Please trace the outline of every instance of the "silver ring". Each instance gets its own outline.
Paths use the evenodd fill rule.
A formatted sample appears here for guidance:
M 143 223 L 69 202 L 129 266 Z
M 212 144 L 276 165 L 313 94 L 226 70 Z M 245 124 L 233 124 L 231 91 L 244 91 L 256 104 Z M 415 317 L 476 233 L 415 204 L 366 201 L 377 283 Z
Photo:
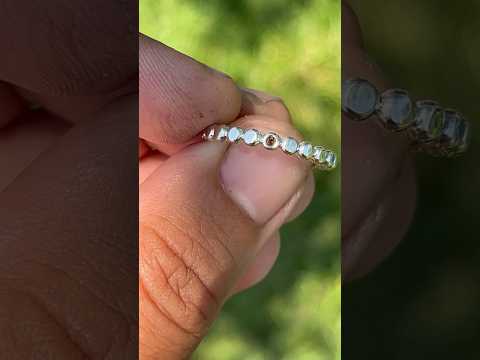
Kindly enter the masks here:
M 270 150 L 281 149 L 285 154 L 298 157 L 298 158 L 309 161 L 314 167 L 323 170 L 333 170 L 336 166 L 337 158 L 336 153 L 321 146 L 315 146 L 308 142 L 304 141 L 299 141 L 291 137 L 284 137 L 274 132 L 262 132 L 256 129 L 250 128 L 246 129 L 239 127 L 231 127 L 224 125 L 215 125 L 206 129 L 202 135 L 203 140 L 208 141 L 216 141 L 232 143 L 243 143 L 250 146 L 262 145 L 265 149 Z
M 431 154 L 429 155 L 451 157 L 465 152 L 468 147 L 470 132 L 470 124 L 457 110 L 442 108 L 438 103 L 428 100 L 422 100 L 414 103 L 407 92 L 401 89 L 389 89 L 380 94 L 373 84 L 366 80 L 358 78 L 342 81 L 342 111 L 348 115 L 352 120 L 363 121 L 376 114 L 383 127 L 391 131 L 405 131 L 412 141 L 413 149 Z

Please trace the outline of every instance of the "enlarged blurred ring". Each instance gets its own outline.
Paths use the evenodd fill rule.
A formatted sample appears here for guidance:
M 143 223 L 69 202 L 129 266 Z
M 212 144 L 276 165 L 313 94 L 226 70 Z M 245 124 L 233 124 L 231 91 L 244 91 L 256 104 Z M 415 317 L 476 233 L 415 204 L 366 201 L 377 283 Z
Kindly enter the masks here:
M 367 119 L 373 115 L 376 115 L 384 127 L 391 131 L 406 131 L 413 142 L 414 148 L 428 153 L 435 156 L 445 156 L 449 157 L 457 155 L 466 151 L 468 146 L 470 127 L 469 122 L 457 111 L 440 107 L 438 103 L 428 100 L 413 102 L 405 90 L 397 89 L 390 89 L 380 93 L 369 81 L 362 79 L 350 79 L 342 82 L 342 111 L 354 120 L 361 121 Z
M 242 142 L 249 146 L 253 146 L 260 145 L 269 150 L 281 149 L 285 154 L 297 157 L 309 161 L 316 168 L 323 170 L 333 170 L 336 166 L 336 153 L 321 146 L 315 146 L 308 142 L 303 141 L 299 141 L 291 137 L 284 137 L 274 132 L 263 132 L 252 128 L 246 129 L 238 127 L 231 127 L 224 125 L 215 125 L 206 129 L 202 136 L 205 141 L 217 141 L 233 143 L 238 143 Z

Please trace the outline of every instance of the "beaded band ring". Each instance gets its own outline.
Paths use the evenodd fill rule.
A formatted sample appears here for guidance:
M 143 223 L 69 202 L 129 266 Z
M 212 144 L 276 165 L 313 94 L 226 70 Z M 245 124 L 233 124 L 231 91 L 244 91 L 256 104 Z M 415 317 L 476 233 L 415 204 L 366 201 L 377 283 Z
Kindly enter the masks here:
M 412 141 L 414 149 L 436 156 L 453 157 L 466 151 L 469 142 L 470 124 L 457 110 L 442 108 L 438 103 L 428 100 L 413 102 L 405 90 L 397 89 L 389 89 L 380 94 L 373 84 L 363 79 L 350 79 L 342 82 L 342 110 L 353 120 L 362 121 L 376 115 L 384 127 L 391 131 L 405 131 Z
M 323 170 L 333 170 L 336 166 L 336 154 L 332 151 L 326 149 L 320 146 L 315 146 L 305 141 L 301 142 L 291 137 L 283 137 L 274 132 L 268 132 L 264 133 L 256 129 L 245 129 L 238 127 L 231 127 L 224 125 L 216 125 L 206 129 L 202 136 L 205 141 L 216 141 L 234 143 L 238 143 L 242 142 L 249 146 L 262 145 L 265 149 L 270 150 L 281 149 L 285 154 L 294 156 L 309 161 L 316 168 Z

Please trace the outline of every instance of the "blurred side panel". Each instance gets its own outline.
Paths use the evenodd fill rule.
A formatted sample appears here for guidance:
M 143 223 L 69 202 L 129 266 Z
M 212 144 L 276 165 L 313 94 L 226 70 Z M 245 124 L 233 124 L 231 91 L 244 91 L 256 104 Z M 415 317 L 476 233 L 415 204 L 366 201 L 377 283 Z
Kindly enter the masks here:
M 480 317 L 477 305 L 480 299 L 480 250 L 477 233 L 480 204 L 478 157 L 478 94 L 480 79 L 477 65 L 480 54 L 480 33 L 477 26 L 480 9 L 478 2 L 371 0 L 360 1 L 352 0 L 342 10 L 342 59 L 343 91 L 342 148 L 343 158 L 342 181 L 342 253 L 344 279 L 342 297 L 342 359 L 477 359 L 480 355 L 477 344 L 480 340 Z M 462 145 L 467 136 L 466 123 L 469 129 L 469 148 Z M 360 79 L 367 82 L 344 83 Z
M 138 76 L 138 2 L 129 0 L 121 1 L 67 1 L 56 0 L 47 2 L 0 0 L 0 358 L 8 359 L 134 359 L 138 357 Z

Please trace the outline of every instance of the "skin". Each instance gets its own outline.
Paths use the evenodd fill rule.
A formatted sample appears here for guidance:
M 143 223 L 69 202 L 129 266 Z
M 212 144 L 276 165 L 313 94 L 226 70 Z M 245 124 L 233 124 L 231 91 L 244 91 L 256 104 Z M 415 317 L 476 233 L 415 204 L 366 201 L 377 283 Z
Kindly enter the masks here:
M 98 30 L 107 27 L 127 29 L 137 21 L 136 6 L 109 0 L 101 4 L 85 1 L 37 3 L 0 0 L 0 117 L 0 334 L 2 338 L 2 357 L 10 359 L 40 358 L 45 359 L 131 359 L 138 355 L 138 299 L 135 291 L 138 281 L 137 243 L 138 227 L 135 204 L 137 200 L 136 139 L 138 109 L 137 34 L 104 32 L 104 37 L 98 37 Z M 119 61 L 112 67 L 104 49 Z M 70 27 L 74 17 L 76 28 Z

